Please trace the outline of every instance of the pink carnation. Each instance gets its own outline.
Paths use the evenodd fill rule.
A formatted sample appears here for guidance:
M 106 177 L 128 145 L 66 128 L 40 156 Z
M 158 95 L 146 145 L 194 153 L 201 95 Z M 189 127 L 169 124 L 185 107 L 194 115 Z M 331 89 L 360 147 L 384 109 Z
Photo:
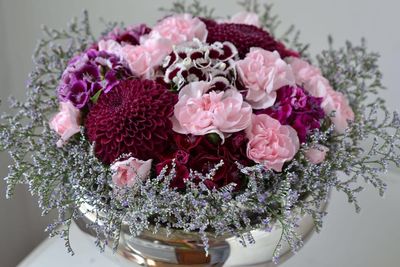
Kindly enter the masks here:
M 348 126 L 348 121 L 354 120 L 354 114 L 345 97 L 342 93 L 334 91 L 327 79 L 323 77 L 319 69 L 311 65 L 307 62 L 298 58 L 289 58 L 288 61 L 292 68 L 296 83 L 300 85 L 303 85 L 305 90 L 315 97 L 321 97 L 323 101 L 321 106 L 324 110 L 325 114 L 330 114 L 335 110 L 335 116 L 331 118 L 332 122 L 334 123 L 336 132 L 343 133 Z
M 80 132 L 80 113 L 79 109 L 75 108 L 73 104 L 69 102 L 60 102 L 60 112 L 56 114 L 50 122 L 50 128 L 58 133 L 61 137 L 57 144 L 58 147 L 62 147 L 67 141 L 70 138 L 74 135 Z
M 247 128 L 251 121 L 252 108 L 248 103 L 244 102 L 241 94 L 235 89 L 231 88 L 225 91 L 213 91 L 207 92 L 213 84 L 201 81 L 191 83 L 182 88 L 179 94 L 179 100 L 175 107 L 173 121 L 173 130 L 179 133 L 183 134 L 204 135 L 210 133 L 217 133 L 224 141 L 224 133 L 231 133 L 238 132 Z
M 258 115 L 253 115 L 252 119 L 252 123 L 250 127 L 246 129 L 246 134 L 249 139 L 247 147 L 247 154 L 248 158 L 253 160 L 258 163 L 264 164 L 267 169 L 272 169 L 278 172 L 281 172 L 284 163 L 293 159 L 300 147 L 299 140 L 296 132 L 292 127 L 285 125 L 281 125 L 280 122 L 265 114 Z
M 350 106 L 347 99 L 342 93 L 332 90 L 328 90 L 328 97 L 326 103 L 324 107 L 325 113 L 329 115 L 334 111 L 334 114 L 331 120 L 335 126 L 335 132 L 343 134 L 349 125 L 348 121 L 354 121 L 355 116 L 353 111 Z
M 151 168 L 152 160 L 143 161 L 135 158 L 131 157 L 128 159 L 123 161 L 119 161 L 115 163 L 111 166 L 111 169 L 114 173 L 112 177 L 113 182 L 116 186 L 121 187 L 131 187 L 139 181 L 145 179 L 149 176 Z
M 313 164 L 318 164 L 324 161 L 326 156 L 326 154 L 329 150 L 328 148 L 322 145 L 318 145 L 305 151 L 305 155 L 308 160 Z
M 129 67 L 132 72 L 133 73 L 141 78 L 150 79 L 154 76 L 154 69 L 161 64 L 165 57 L 172 52 L 172 48 L 171 44 L 167 39 L 157 38 L 150 38 L 145 41 L 142 45 L 135 46 L 131 45 L 125 45 L 122 49 L 122 55 Z
M 305 90 L 315 97 L 320 97 L 324 99 L 327 97 L 328 90 L 331 88 L 327 79 L 323 77 L 319 69 L 309 64 L 308 62 L 301 59 L 292 57 L 287 60 L 291 67 L 295 78 L 295 82 L 299 85 L 302 85 Z
M 237 62 L 237 70 L 243 84 L 247 87 L 248 91 L 245 99 L 251 104 L 254 109 L 264 109 L 272 106 L 276 99 L 276 90 L 287 85 L 294 85 L 295 81 L 290 66 L 280 58 L 279 53 L 275 51 L 273 52 L 267 51 L 260 48 L 251 48 L 249 52 L 244 59 Z
M 260 27 L 260 23 L 258 15 L 256 13 L 248 12 L 242 11 L 244 12 L 240 12 L 234 15 L 228 20 L 221 21 L 221 22 L 228 23 L 243 24 L 252 25 L 258 27 Z
M 173 46 L 184 42 L 191 41 L 196 38 L 205 43 L 208 33 L 206 26 L 200 19 L 189 14 L 181 14 L 177 15 L 170 16 L 162 20 L 155 26 L 150 34 L 149 38 L 163 38 L 167 39 L 172 42 Z

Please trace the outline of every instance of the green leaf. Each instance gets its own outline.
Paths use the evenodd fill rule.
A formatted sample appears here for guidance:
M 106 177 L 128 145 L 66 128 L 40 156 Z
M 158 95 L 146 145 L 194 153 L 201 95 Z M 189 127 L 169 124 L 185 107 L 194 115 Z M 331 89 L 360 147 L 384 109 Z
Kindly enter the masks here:
M 91 96 L 91 101 L 95 104 L 96 104 L 103 90 L 99 90 L 92 98 Z

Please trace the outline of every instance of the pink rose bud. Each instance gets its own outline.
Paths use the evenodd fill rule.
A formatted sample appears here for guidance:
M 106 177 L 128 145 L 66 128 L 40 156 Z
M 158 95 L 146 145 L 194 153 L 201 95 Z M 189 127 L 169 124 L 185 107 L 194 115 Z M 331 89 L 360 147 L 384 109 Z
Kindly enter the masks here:
M 50 128 L 59 134 L 61 137 L 57 144 L 58 147 L 62 147 L 67 141 L 71 137 L 76 134 L 80 132 L 80 113 L 79 109 L 75 108 L 73 104 L 69 102 L 60 102 L 60 112 L 56 114 L 50 122 Z
M 326 154 L 329 150 L 328 148 L 322 145 L 316 145 L 315 147 L 308 149 L 305 153 L 306 158 L 313 164 L 318 164 L 324 161 L 326 156 Z
M 131 157 L 128 159 L 123 161 L 119 161 L 115 163 L 111 166 L 111 169 L 114 173 L 112 177 L 112 180 L 115 185 L 119 187 L 131 187 L 139 181 L 143 181 L 149 176 L 151 168 L 152 163 L 152 159 L 145 161 L 141 160 Z
M 296 132 L 292 127 L 285 125 L 281 125 L 280 122 L 265 114 L 253 115 L 251 126 L 246 130 L 246 134 L 249 139 L 247 147 L 247 154 L 248 158 L 253 160 L 257 163 L 264 164 L 267 169 L 272 169 L 281 173 L 284 163 L 293 159 L 300 147 L 299 139 Z
M 280 57 L 279 53 L 276 51 L 272 52 L 259 48 L 251 48 L 249 52 L 244 59 L 237 62 L 237 70 L 241 80 L 248 90 L 246 96 L 246 100 L 251 104 L 254 109 L 264 109 L 272 106 L 275 102 L 277 96 L 276 91 L 280 88 L 287 85 L 294 85 L 295 83 L 294 77 L 290 66 L 284 61 Z

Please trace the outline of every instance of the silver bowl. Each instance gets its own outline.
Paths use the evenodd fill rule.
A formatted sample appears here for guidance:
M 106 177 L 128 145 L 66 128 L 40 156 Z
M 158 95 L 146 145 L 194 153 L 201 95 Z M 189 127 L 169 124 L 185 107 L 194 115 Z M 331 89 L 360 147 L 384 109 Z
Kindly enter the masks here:
M 275 224 L 272 231 L 268 232 L 256 229 L 251 232 L 255 240 L 255 244 L 250 244 L 245 247 L 234 237 L 230 236 L 224 236 L 216 237 L 209 235 L 209 246 L 208 255 L 205 253 L 203 243 L 199 235 L 195 233 L 188 233 L 181 230 L 172 230 L 168 236 L 166 230 L 162 228 L 155 234 L 150 231 L 143 232 L 140 236 L 134 237 L 130 234 L 127 225 L 123 225 L 118 248 L 115 254 L 107 250 L 105 254 L 112 258 L 118 265 L 123 267 L 146 266 L 190 266 L 194 267 L 211 266 L 237 267 L 276 266 L 272 261 L 274 251 L 281 238 L 282 230 L 279 224 Z M 83 232 L 87 233 L 89 238 L 94 239 L 96 235 L 93 229 L 87 225 L 96 222 L 96 214 L 90 205 L 84 203 L 79 210 L 83 216 L 75 220 L 76 224 Z M 311 215 L 304 215 L 299 222 L 296 232 L 305 242 L 314 233 L 314 223 Z M 282 263 L 292 256 L 291 250 L 288 244 L 283 241 L 281 249 L 281 256 L 278 262 Z M 326 210 L 326 205 L 323 205 L 322 210 Z

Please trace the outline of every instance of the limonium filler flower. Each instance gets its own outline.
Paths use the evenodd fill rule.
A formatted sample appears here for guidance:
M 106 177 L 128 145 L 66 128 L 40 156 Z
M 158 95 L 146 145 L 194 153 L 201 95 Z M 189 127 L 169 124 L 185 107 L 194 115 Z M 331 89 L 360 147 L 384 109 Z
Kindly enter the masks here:
M 66 31 L 48 30 L 35 53 L 35 67 L 30 76 L 27 100 L 12 102 L 13 113 L 0 116 L 0 151 L 8 151 L 13 161 L 9 167 L 7 196 L 11 196 L 17 184 L 27 184 L 46 214 L 55 208 L 59 213 L 58 219 L 47 228 L 52 235 L 60 234 L 71 251 L 68 232 L 74 220 L 96 238 L 96 243 L 103 251 L 107 245 L 133 261 L 138 259 L 163 265 L 178 264 L 153 255 L 152 251 L 159 251 L 161 242 L 174 255 L 173 259 L 179 262 L 222 266 L 237 244 L 253 244 L 248 253 L 263 252 L 252 257 L 245 257 L 235 266 L 251 266 L 276 260 L 280 252 L 296 251 L 301 247 L 303 236 L 297 232 L 312 219 L 319 231 L 322 224 L 330 192 L 335 189 L 343 192 L 359 211 L 356 195 L 361 190 L 360 179 L 376 187 L 382 195 L 387 186 L 379 177 L 389 164 L 400 165 L 400 115 L 389 112 L 379 94 L 382 87 L 377 54 L 369 52 L 364 43 L 324 51 L 313 61 L 299 36 L 288 31 L 283 41 L 277 38 L 279 30 L 270 6 L 259 6 L 247 0 L 243 3 L 245 10 L 227 18 L 214 18 L 212 12 L 198 1 L 193 5 L 178 3 L 153 25 L 142 24 L 123 26 L 111 23 L 100 36 L 96 36 L 91 32 L 87 13 L 80 24 L 76 19 Z M 276 246 L 263 247 L 258 236 Z M 186 244 L 184 251 L 177 245 Z

